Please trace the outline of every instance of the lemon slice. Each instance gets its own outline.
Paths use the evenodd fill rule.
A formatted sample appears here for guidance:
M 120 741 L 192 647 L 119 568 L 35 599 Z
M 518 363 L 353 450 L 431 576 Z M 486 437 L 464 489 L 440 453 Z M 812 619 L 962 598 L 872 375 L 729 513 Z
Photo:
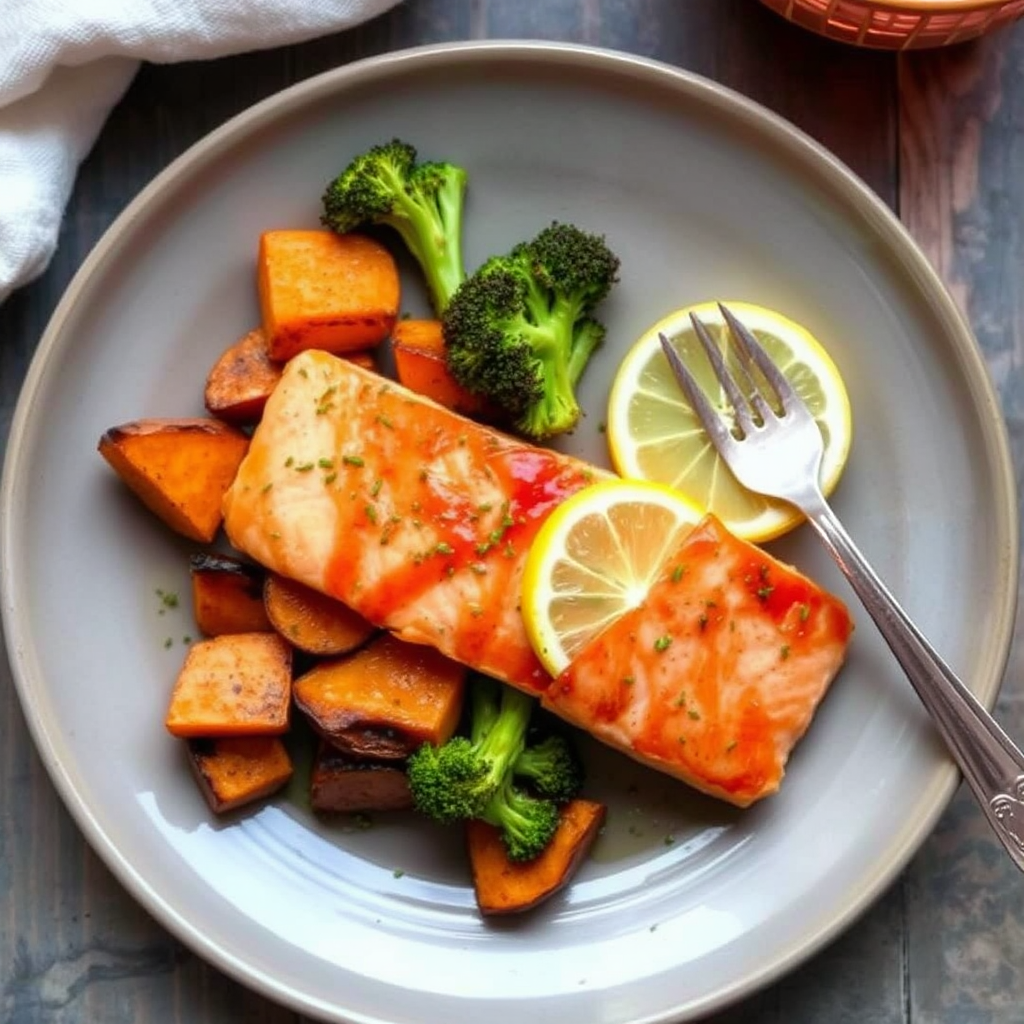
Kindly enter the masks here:
M 584 488 L 561 504 L 544 523 L 530 547 L 524 570 L 521 609 L 530 643 L 547 670 L 556 677 L 589 640 L 644 599 L 669 558 L 702 515 L 701 510 L 667 487 L 638 481 L 612 480 Z
M 675 380 L 660 345 L 658 332 L 665 333 L 723 418 L 732 422 L 731 407 L 692 328 L 688 313 L 695 312 L 726 355 L 726 360 L 735 373 L 737 357 L 717 303 L 704 303 L 676 311 L 649 328 L 634 345 L 620 365 L 610 392 L 607 429 L 611 458 L 620 476 L 663 483 L 678 491 L 702 508 L 713 511 L 734 534 L 757 543 L 775 538 L 802 522 L 803 516 L 790 504 L 755 495 L 741 486 L 719 456 Z M 852 435 L 850 402 L 837 367 L 818 341 L 800 325 L 772 310 L 744 302 L 724 303 L 750 329 L 811 410 L 826 442 L 820 482 L 824 495 L 833 492 L 848 458 Z

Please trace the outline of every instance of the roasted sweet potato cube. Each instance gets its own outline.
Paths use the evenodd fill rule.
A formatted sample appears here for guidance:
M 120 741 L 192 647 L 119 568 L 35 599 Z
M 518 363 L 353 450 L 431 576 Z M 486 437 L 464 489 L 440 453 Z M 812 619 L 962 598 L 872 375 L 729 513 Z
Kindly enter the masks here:
M 274 628 L 295 647 L 309 654 L 322 657 L 335 656 L 349 652 L 360 646 L 376 632 L 375 627 L 360 615 L 343 604 L 304 585 L 275 574 L 269 574 L 264 587 L 264 604 L 267 617 Z
M 205 405 L 211 414 L 236 423 L 253 424 L 259 420 L 267 399 L 281 378 L 282 366 L 271 361 L 264 332 L 260 327 L 247 334 L 223 353 L 209 373 L 204 392 Z
M 513 862 L 509 860 L 498 828 L 479 820 L 472 820 L 466 824 L 466 837 L 476 899 L 480 912 L 486 916 L 518 913 L 535 907 L 564 887 L 569 881 L 594 842 L 604 820 L 606 810 L 603 804 L 576 798 L 561 808 L 559 826 L 551 842 L 539 856 L 529 862 Z
M 165 723 L 169 732 L 180 737 L 220 737 L 240 735 L 271 735 L 284 733 L 288 729 L 291 691 L 292 648 L 276 633 L 245 633 L 220 636 L 194 644 L 189 650 L 173 691 Z
M 350 656 L 323 662 L 295 681 L 293 694 L 296 706 L 308 717 L 316 732 L 340 749 L 356 757 L 403 759 L 425 742 L 441 744 L 453 734 L 459 719 L 467 669 L 434 649 L 402 641 L 386 633 Z
M 292 776 L 293 767 L 284 743 L 276 736 L 237 736 L 187 740 L 189 763 L 206 800 L 215 813 L 223 813 L 270 795 L 284 786 Z
M 409 782 L 402 762 L 354 758 L 321 739 L 310 777 L 310 803 L 313 810 L 322 813 L 349 813 L 363 811 L 386 811 L 409 809 L 413 804 Z
M 261 235 L 258 260 L 258 292 L 270 359 L 285 361 L 301 351 L 314 348 L 340 354 L 371 348 L 387 337 L 397 318 L 400 295 L 399 273 L 391 253 L 377 241 L 358 234 L 339 235 L 327 230 L 273 230 Z
M 266 573 L 261 567 L 230 556 L 216 554 L 198 553 L 190 558 L 190 568 L 194 617 L 199 630 L 206 636 L 255 632 L 271 632 L 273 628 L 267 616 L 263 601 L 263 590 Z
M 392 332 L 392 347 L 398 379 L 406 387 L 454 411 L 468 415 L 480 412 L 484 406 L 482 400 L 464 389 L 452 376 L 447 366 L 440 320 L 410 320 L 398 321 Z
M 221 523 L 221 503 L 248 448 L 248 438 L 235 428 L 214 419 L 198 418 L 161 419 L 151 418 L 126 423 L 106 430 L 97 446 L 101 454 L 136 495 L 173 530 L 193 540 L 207 543 L 212 541 Z

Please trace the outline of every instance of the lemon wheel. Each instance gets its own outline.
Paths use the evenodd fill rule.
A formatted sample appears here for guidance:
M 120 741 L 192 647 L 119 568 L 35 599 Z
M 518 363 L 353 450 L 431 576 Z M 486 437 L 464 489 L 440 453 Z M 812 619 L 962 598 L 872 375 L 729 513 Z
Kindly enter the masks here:
M 701 509 L 666 487 L 638 481 L 612 480 L 585 488 L 562 503 L 545 522 L 532 543 L 524 570 L 521 609 L 529 640 L 546 669 L 555 676 L 565 669 L 578 651 L 625 612 L 640 604 L 682 540 L 702 516 Z
M 622 477 L 661 483 L 674 489 L 701 508 L 714 512 L 735 535 L 757 543 L 779 536 L 800 523 L 803 516 L 791 505 L 751 493 L 740 485 L 720 457 L 675 380 L 660 345 L 658 334 L 665 333 L 723 418 L 732 421 L 731 407 L 692 328 L 689 313 L 695 312 L 723 352 L 729 365 L 735 366 L 736 354 L 717 303 L 706 303 L 678 310 L 649 328 L 632 347 L 619 367 L 610 393 L 607 423 L 609 450 L 615 468 Z M 773 310 L 743 302 L 725 302 L 731 311 L 747 325 L 807 404 L 822 433 L 825 447 L 820 484 L 826 496 L 835 489 L 847 460 L 852 440 L 851 409 L 846 389 L 836 365 L 818 341 L 800 325 Z

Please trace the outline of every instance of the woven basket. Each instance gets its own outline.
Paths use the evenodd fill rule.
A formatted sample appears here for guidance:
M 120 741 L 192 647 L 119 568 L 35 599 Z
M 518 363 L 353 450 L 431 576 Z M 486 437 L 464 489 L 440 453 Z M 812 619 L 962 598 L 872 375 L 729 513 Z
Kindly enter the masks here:
M 792 22 L 833 39 L 859 46 L 894 50 L 945 46 L 973 38 L 1008 23 L 1024 14 L 1024 0 L 761 0 L 765 4 Z

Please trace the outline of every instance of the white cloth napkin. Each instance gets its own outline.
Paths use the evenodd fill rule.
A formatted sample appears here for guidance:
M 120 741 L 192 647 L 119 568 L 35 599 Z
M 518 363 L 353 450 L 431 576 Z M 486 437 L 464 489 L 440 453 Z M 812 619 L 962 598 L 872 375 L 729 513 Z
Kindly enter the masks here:
M 78 167 L 91 148 L 109 112 L 124 93 L 141 61 L 166 62 L 211 58 L 239 52 L 289 44 L 350 27 L 390 9 L 399 0 L 2 0 L 0 16 L 0 301 L 44 270 L 53 255 L 62 217 Z

